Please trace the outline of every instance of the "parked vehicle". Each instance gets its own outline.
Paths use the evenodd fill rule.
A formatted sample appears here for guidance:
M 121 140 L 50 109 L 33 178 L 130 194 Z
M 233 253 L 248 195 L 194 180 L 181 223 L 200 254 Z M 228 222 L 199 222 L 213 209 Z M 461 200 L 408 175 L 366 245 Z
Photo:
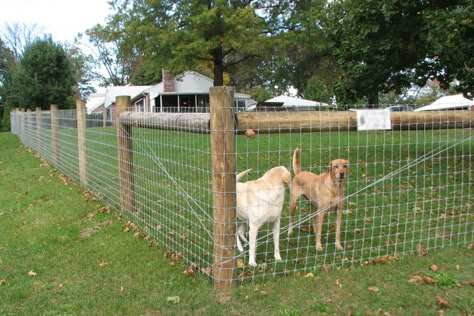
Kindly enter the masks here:
M 388 110 L 398 112 L 403 111 L 414 111 L 414 108 L 412 106 L 404 105 L 393 105 L 395 106 L 390 106 L 385 109 L 390 109 Z

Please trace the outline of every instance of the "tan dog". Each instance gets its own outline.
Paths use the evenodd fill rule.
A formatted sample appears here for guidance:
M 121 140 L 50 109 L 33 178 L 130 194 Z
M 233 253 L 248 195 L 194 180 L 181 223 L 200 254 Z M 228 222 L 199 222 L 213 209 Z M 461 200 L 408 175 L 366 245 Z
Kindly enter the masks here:
M 237 184 L 237 194 L 236 199 L 237 215 L 240 222 L 237 229 L 237 245 L 240 252 L 244 251 L 241 240 L 249 244 L 249 266 L 256 267 L 256 248 L 258 231 L 261 226 L 268 222 L 273 223 L 274 257 L 276 261 L 281 261 L 279 246 L 280 223 L 285 194 L 285 187 L 291 183 L 291 175 L 287 168 L 283 166 L 278 166 L 267 171 L 261 178 L 243 183 L 238 182 L 242 177 L 249 173 L 250 169 L 243 171 L 236 176 Z M 245 237 L 247 222 L 249 227 L 249 242 Z
M 337 210 L 336 228 L 336 249 L 343 250 L 340 241 L 340 237 L 342 218 L 342 213 L 344 205 L 344 200 L 345 182 L 348 175 L 348 160 L 338 159 L 331 161 L 328 172 L 317 175 L 308 171 L 300 171 L 299 162 L 299 156 L 300 150 L 298 146 L 293 153 L 293 162 L 294 176 L 291 184 L 289 229 L 288 234 L 291 235 L 293 231 L 293 218 L 298 199 L 303 195 L 310 201 L 313 214 L 312 221 L 314 232 L 316 236 L 316 250 L 322 251 L 321 238 L 322 226 L 325 213 L 333 210 Z

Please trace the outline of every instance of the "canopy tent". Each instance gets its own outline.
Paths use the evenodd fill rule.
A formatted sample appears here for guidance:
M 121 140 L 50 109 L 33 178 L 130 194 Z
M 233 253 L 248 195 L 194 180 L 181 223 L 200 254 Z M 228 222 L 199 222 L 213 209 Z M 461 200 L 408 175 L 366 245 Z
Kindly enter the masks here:
M 473 109 L 474 105 L 474 101 L 466 98 L 461 94 L 456 94 L 458 95 L 446 96 L 442 97 L 430 104 L 414 110 L 415 111 L 426 111 L 447 110 L 456 110 L 469 109 Z

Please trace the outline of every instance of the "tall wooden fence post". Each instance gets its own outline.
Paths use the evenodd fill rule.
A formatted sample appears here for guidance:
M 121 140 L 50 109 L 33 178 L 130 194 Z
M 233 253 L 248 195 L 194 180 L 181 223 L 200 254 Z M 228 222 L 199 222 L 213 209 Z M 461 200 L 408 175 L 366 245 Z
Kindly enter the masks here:
M 20 121 L 19 127 L 20 125 L 20 131 L 19 136 L 23 143 L 24 139 L 24 133 L 25 117 L 24 112 L 25 114 L 25 110 L 24 108 L 20 108 L 20 112 L 19 115 L 20 119 L 19 123 Z
M 212 182 L 213 195 L 214 247 L 214 288 L 219 289 L 227 289 L 232 286 L 232 282 L 234 270 L 234 253 L 236 226 L 236 179 L 235 174 L 236 170 L 235 133 L 234 117 L 232 108 L 233 102 L 233 89 L 229 87 L 213 87 L 209 89 L 210 101 L 210 125 L 211 129 L 210 134 L 211 140 L 213 181 Z
M 80 182 L 83 187 L 86 187 L 87 183 L 87 176 L 86 153 L 86 125 L 85 106 L 84 102 L 80 100 L 76 100 L 76 107 L 78 142 L 78 162 L 79 174 Z
M 133 162 L 132 128 L 131 124 L 122 124 L 120 121 L 120 116 L 122 112 L 127 111 L 130 106 L 131 99 L 130 96 L 117 96 L 116 101 L 117 109 L 116 113 L 118 156 L 119 179 L 120 183 L 120 202 L 122 211 L 126 211 L 130 212 L 134 211 L 135 204 L 134 187 Z
M 58 116 L 58 109 L 57 105 L 53 104 L 50 105 L 51 123 L 51 138 L 52 158 L 53 164 L 56 168 L 58 165 L 59 160 L 58 139 L 58 123 L 59 125 Z
M 36 107 L 35 111 L 36 113 L 36 134 L 37 150 L 40 154 L 42 151 L 42 139 L 41 135 L 42 129 L 42 116 L 41 107 Z

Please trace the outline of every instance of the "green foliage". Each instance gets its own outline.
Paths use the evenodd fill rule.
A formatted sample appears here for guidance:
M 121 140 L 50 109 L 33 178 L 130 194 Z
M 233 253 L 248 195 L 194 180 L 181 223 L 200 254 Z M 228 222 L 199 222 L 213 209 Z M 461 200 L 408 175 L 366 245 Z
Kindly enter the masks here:
M 135 64 L 137 72 L 140 76 L 145 78 L 154 73 L 161 73 L 161 69 L 165 68 L 174 73 L 178 73 L 188 70 L 197 70 L 201 67 L 211 67 L 214 75 L 214 85 L 224 85 L 224 73 L 229 67 L 261 54 L 265 39 L 263 32 L 263 20 L 255 14 L 253 7 L 248 1 L 218 1 L 212 2 L 200 0 L 188 1 L 135 1 L 131 2 L 115 0 L 113 6 L 121 9 L 114 15 L 108 26 L 115 33 L 119 32 L 123 40 L 120 47 L 123 52 L 132 54 L 136 57 Z
M 338 99 L 352 101 L 362 97 L 367 97 L 369 103 L 378 103 L 378 92 L 399 91 L 413 83 L 424 86 L 428 80 L 438 79 L 445 89 L 455 78 L 461 81 L 459 89 L 472 92 L 474 86 L 472 78 L 474 63 L 472 55 L 473 48 L 473 24 L 472 15 L 473 3 L 469 0 L 461 0 L 424 2 L 405 0 L 384 0 L 350 1 L 336 1 L 331 4 L 327 32 L 328 39 L 333 45 L 334 54 L 341 69 L 341 75 L 337 89 Z
M 17 107 L 34 109 L 39 106 L 43 109 L 49 109 L 50 104 L 57 104 L 59 108 L 69 108 L 74 105 L 73 101 L 75 80 L 71 64 L 63 48 L 58 44 L 53 42 L 51 39 L 46 38 L 42 40 L 37 39 L 26 49 L 21 59 L 17 69 L 13 72 L 11 85 L 7 90 L 7 102 L 13 107 Z
M 456 288 L 458 285 L 457 280 L 451 275 L 447 273 L 443 272 L 430 272 L 426 274 L 432 278 L 436 281 L 436 285 L 443 288 Z

